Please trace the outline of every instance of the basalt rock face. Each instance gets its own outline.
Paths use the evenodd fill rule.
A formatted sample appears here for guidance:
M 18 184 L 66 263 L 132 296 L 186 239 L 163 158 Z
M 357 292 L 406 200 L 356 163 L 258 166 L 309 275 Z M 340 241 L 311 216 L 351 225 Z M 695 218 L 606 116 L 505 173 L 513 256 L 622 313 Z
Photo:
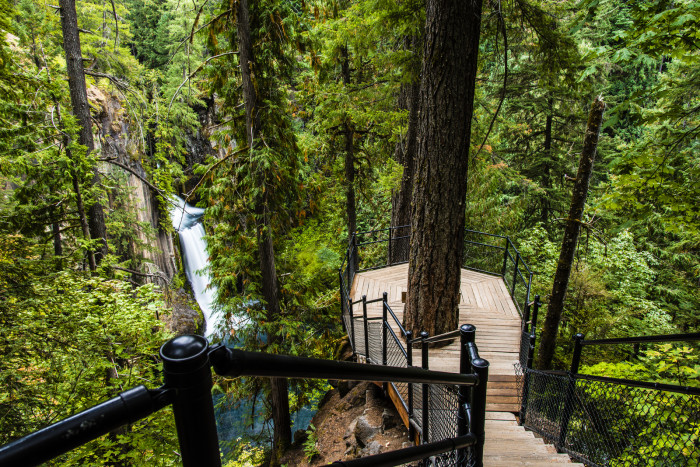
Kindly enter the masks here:
M 132 281 L 139 283 L 153 282 L 165 288 L 169 286 L 181 267 L 179 243 L 174 232 L 168 227 L 170 221 L 165 213 L 169 207 L 160 207 L 156 191 L 146 181 L 150 179 L 141 162 L 147 152 L 148 136 L 142 122 L 131 115 L 133 109 L 115 93 L 110 93 L 93 85 L 87 88 L 93 119 L 97 124 L 92 128 L 95 133 L 95 145 L 101 159 L 107 161 L 101 163 L 100 170 L 108 178 L 107 182 L 119 186 L 119 196 L 116 190 L 109 194 L 110 208 L 123 207 L 135 217 L 130 222 L 151 226 L 151 234 L 138 227 L 132 237 L 118 239 L 118 254 L 124 259 L 133 259 L 131 269 L 139 272 L 132 275 Z M 183 289 L 166 293 L 168 302 L 173 308 L 173 314 L 165 319 L 170 329 L 177 333 L 194 333 L 201 329 L 202 315 L 190 305 L 196 301 Z M 186 158 L 190 168 L 195 163 L 203 161 L 213 150 L 204 131 L 188 136 L 187 148 L 189 153 Z M 213 117 L 207 107 L 199 110 L 202 126 L 208 125 Z
M 127 259 L 139 259 L 140 271 L 150 276 L 133 276 L 136 282 L 170 282 L 177 273 L 177 256 L 172 234 L 163 227 L 168 224 L 159 209 L 155 191 L 142 180 L 148 180 L 148 176 L 141 163 L 145 142 L 139 125 L 135 124 L 119 98 L 91 85 L 88 89 L 88 98 L 96 115 L 98 133 L 95 140 L 96 149 L 100 151 L 100 157 L 114 162 L 104 162 L 100 169 L 116 182 L 126 194 L 126 201 L 116 199 L 115 193 L 110 193 L 110 207 L 115 207 L 116 203 L 124 203 L 129 211 L 133 213 L 137 222 L 149 224 L 156 231 L 153 239 L 139 228 L 135 237 L 119 253 Z M 147 244 L 152 248 L 142 248 Z

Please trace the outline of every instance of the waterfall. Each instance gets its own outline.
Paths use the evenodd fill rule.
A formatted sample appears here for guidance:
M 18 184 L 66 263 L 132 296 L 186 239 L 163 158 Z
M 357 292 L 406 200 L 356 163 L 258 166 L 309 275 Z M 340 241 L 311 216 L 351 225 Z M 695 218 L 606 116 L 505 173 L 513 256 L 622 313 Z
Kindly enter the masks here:
M 208 264 L 207 244 L 204 238 L 205 234 L 201 219 L 204 213 L 204 209 L 191 206 L 187 204 L 181 198 L 174 198 L 176 206 L 172 207 L 170 212 L 173 226 L 179 235 L 186 275 L 194 292 L 195 298 L 201 309 L 205 319 L 205 337 L 211 340 L 215 330 L 219 325 L 219 319 L 215 315 L 213 304 L 217 291 L 216 287 L 211 285 L 211 278 L 206 268 Z

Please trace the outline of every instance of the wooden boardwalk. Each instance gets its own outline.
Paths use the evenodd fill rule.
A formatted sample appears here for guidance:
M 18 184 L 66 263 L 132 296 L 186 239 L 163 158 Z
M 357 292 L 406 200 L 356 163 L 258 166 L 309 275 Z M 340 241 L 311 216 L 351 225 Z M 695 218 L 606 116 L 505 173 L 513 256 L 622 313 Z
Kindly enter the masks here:
M 570 457 L 557 451 L 517 424 L 514 414 L 519 411 L 515 367 L 519 357 L 521 326 L 521 319 L 503 280 L 499 277 L 462 269 L 461 276 L 459 315 L 459 324 L 473 324 L 476 328 L 476 341 L 480 356 L 489 361 L 489 380 L 487 386 L 487 404 L 486 437 L 484 466 L 543 466 L 555 463 L 570 463 Z M 401 300 L 403 294 L 407 289 L 408 265 L 404 264 L 356 274 L 350 293 L 352 301 L 359 300 L 364 294 L 370 300 L 381 297 L 383 292 L 387 292 L 389 304 L 399 320 L 403 319 L 404 305 Z M 429 368 L 433 370 L 455 372 L 459 370 L 459 344 L 456 338 L 449 346 L 429 350 Z M 368 318 L 382 316 L 381 303 L 368 304 Z M 420 349 L 415 349 L 413 355 L 414 364 L 420 365 Z M 362 313 L 362 303 L 354 305 L 353 314 L 359 317 Z M 399 335 L 397 325 L 394 330 Z

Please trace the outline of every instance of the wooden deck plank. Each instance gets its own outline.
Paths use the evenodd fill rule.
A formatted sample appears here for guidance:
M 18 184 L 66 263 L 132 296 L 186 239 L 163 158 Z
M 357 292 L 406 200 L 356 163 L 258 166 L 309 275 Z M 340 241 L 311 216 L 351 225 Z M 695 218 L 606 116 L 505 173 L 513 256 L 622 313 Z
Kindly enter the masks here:
M 514 365 L 518 361 L 521 330 L 520 316 L 502 278 L 462 269 L 460 286 L 459 323 L 476 325 L 476 342 L 482 357 L 490 362 L 487 389 L 486 438 L 484 465 L 493 467 L 510 466 L 542 467 L 564 463 L 572 465 L 567 456 L 552 451 L 552 447 L 517 425 L 514 413 L 520 410 L 517 396 L 518 386 Z M 350 290 L 353 302 L 365 294 L 369 300 L 380 298 L 385 290 L 388 294 L 388 301 L 398 320 L 402 323 L 404 305 L 401 301 L 401 292 L 406 290 L 408 270 L 408 264 L 358 273 Z M 459 369 L 459 347 L 457 340 L 442 348 L 429 349 L 430 369 L 455 372 Z M 378 317 L 383 314 L 380 302 L 368 305 L 368 317 Z M 419 366 L 421 359 L 421 349 L 414 349 L 413 360 Z M 362 312 L 362 304 L 352 311 L 359 317 Z M 391 320 L 394 331 L 398 336 L 398 325 Z M 509 448 L 506 452 L 502 447 L 507 443 Z M 392 399 L 396 399 L 396 394 L 392 392 Z M 405 414 L 401 414 L 405 424 Z M 397 407 L 401 403 L 395 400 Z

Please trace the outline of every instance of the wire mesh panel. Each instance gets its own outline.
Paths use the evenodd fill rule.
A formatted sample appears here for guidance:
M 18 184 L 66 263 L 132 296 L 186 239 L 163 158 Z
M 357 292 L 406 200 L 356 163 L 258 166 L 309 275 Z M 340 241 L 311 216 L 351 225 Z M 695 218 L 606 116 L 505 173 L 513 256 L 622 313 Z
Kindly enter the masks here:
M 429 441 L 436 441 L 457 436 L 457 420 L 459 405 L 457 390 L 455 386 L 447 385 L 430 385 L 429 402 Z
M 357 233 L 356 238 L 356 246 L 358 271 L 380 268 L 387 265 L 387 257 L 388 245 L 390 233 L 389 228 L 375 231 Z
M 368 321 L 369 349 L 369 353 L 368 360 L 374 364 L 382 364 L 382 348 L 383 344 L 382 327 L 382 321 L 378 320 Z
M 410 227 L 398 227 L 391 230 L 391 239 L 388 252 L 389 256 L 389 264 L 393 265 L 407 262 L 409 254 L 410 234 Z
M 521 368 L 525 368 L 527 366 L 527 362 L 530 349 L 530 333 L 522 331 L 521 334 L 521 338 L 519 354 L 519 363 Z
M 525 370 L 530 383 L 527 405 L 525 425 L 554 442 L 575 458 L 589 465 L 618 467 L 627 466 L 700 466 L 700 396 L 630 386 L 623 384 L 589 380 L 579 375 L 572 386 L 567 376 L 558 376 L 531 370 Z
M 457 436 L 459 401 L 456 387 L 449 385 L 429 385 L 429 442 L 437 441 Z M 456 466 L 465 464 L 458 464 L 457 451 L 450 451 L 433 458 L 433 465 L 438 466 Z
M 352 329 L 354 333 L 355 353 L 362 356 L 367 357 L 366 352 L 365 338 L 364 327 L 364 320 L 362 316 L 358 317 L 354 317 L 352 321 L 354 322 Z
M 475 231 L 465 230 L 463 257 L 463 267 L 500 275 L 502 271 L 503 259 L 504 241 L 502 237 L 494 236 Z
M 568 378 L 564 376 L 557 376 L 544 373 L 539 371 L 526 369 L 524 377 L 529 379 L 529 390 L 526 411 L 526 419 L 524 425 L 528 428 L 555 442 L 558 441 L 563 409 L 568 382 Z

